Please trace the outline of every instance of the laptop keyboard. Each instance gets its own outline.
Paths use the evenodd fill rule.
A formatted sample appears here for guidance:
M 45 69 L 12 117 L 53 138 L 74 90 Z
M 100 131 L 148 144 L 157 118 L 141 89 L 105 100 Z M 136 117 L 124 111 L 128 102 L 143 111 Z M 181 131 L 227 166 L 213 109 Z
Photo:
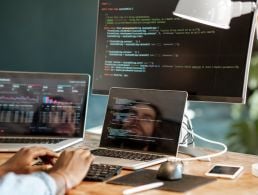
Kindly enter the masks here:
M 92 164 L 86 176 L 83 180 L 86 181 L 105 181 L 117 175 L 121 172 L 122 168 L 122 167 L 117 165 L 99 164 Z
M 0 138 L 0 143 L 15 143 L 20 144 L 24 143 L 28 144 L 32 143 L 30 144 L 55 144 L 65 140 L 66 139 L 44 139 L 40 138 L 42 139 L 30 138 Z
M 126 159 L 141 161 L 145 161 L 145 162 L 165 157 L 166 156 L 150 154 L 141 153 L 126 151 L 111 150 L 107 149 L 94 149 L 96 150 L 92 150 L 91 153 L 97 156 L 101 156 L 110 157 Z

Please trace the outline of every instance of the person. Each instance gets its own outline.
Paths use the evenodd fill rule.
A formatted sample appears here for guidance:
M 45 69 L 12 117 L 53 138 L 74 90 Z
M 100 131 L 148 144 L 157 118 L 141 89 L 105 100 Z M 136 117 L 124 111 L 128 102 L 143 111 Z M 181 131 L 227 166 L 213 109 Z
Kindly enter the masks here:
M 149 136 L 147 137 L 153 136 L 158 132 L 156 132 L 159 128 L 160 124 L 160 120 L 161 115 L 158 109 L 152 104 L 139 101 L 134 103 L 133 103 L 130 107 L 128 115 L 123 121 L 123 125 L 122 127 L 123 129 L 128 131 L 129 133 L 133 135 L 144 136 Z
M 135 100 L 122 105 L 121 104 L 115 107 L 117 110 L 114 111 L 113 121 L 110 127 L 109 135 L 115 138 L 111 140 L 111 144 L 116 145 L 116 147 L 133 149 L 147 151 L 151 150 L 153 151 L 157 149 L 158 142 L 156 137 L 158 137 L 162 129 L 162 118 L 161 114 L 159 110 L 155 105 L 148 102 L 143 101 L 139 100 Z
M 150 102 L 138 100 L 133 101 L 118 107 L 117 111 L 114 111 L 115 116 L 119 114 L 117 125 L 113 129 L 119 129 L 118 134 L 115 138 L 113 142 L 117 147 L 120 147 L 146 151 L 158 152 L 169 151 L 173 153 L 177 150 L 178 146 L 179 132 L 179 123 L 170 116 L 164 117 L 164 111 L 161 106 L 159 107 L 155 105 L 163 105 L 160 103 L 154 104 Z
M 22 194 L 31 195 L 29 194 L 46 195 L 63 194 L 67 191 L 80 183 L 85 176 L 94 158 L 89 150 L 77 149 L 68 149 L 63 151 L 60 155 L 44 147 L 24 147 L 12 157 L 0 166 L 0 194 L 6 194 L 11 195 Z M 45 164 L 39 165 L 35 165 L 37 158 L 40 158 L 45 161 Z
M 32 134 L 37 135 L 44 135 L 69 136 L 78 136 L 78 132 L 75 130 L 79 129 L 80 124 L 77 122 L 79 116 L 78 109 L 76 112 L 76 105 L 71 103 L 73 102 L 68 99 L 61 96 L 48 97 L 48 98 L 45 102 L 39 105 L 35 108 L 35 112 L 33 115 L 32 120 L 30 126 L 26 129 L 30 129 Z
M 76 118 L 75 120 L 76 115 L 75 106 L 73 105 L 62 105 L 61 103 L 60 107 L 62 107 L 62 110 L 58 110 L 55 112 L 51 112 L 50 123 L 48 123 L 48 128 L 50 128 L 52 132 L 58 135 L 72 136 L 75 135 L 76 131 Z M 63 114 L 62 115 L 62 116 L 59 115 Z

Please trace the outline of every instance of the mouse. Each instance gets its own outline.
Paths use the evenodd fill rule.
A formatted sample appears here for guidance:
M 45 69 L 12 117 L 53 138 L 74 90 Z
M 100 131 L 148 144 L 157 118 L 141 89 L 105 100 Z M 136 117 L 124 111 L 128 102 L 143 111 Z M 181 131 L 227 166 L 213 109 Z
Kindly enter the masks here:
M 174 180 L 178 180 L 182 179 L 183 173 L 183 163 L 180 161 L 168 161 L 161 163 L 160 167 L 157 173 L 157 179 L 164 180 L 170 180 L 168 181 Z

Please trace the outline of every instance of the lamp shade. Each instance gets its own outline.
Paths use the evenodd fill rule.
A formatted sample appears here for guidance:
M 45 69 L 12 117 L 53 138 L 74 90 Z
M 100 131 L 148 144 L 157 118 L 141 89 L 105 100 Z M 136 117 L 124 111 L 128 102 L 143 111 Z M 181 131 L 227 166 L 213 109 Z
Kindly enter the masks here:
M 180 17 L 197 22 L 202 23 L 216 27 L 226 29 L 230 28 L 230 23 L 231 19 L 253 11 L 256 9 L 256 4 L 253 2 L 233 2 L 230 0 L 179 0 L 176 8 L 173 14 Z

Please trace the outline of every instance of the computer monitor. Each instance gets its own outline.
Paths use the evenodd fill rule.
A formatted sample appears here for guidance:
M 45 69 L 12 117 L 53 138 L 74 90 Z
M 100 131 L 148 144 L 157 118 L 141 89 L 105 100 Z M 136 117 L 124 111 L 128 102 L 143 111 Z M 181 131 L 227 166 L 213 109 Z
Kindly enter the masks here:
M 110 87 L 120 87 L 141 88 L 173 90 L 183 90 L 189 93 L 189 100 L 204 101 L 227 102 L 245 102 L 248 76 L 254 33 L 254 14 L 252 13 L 233 19 L 229 30 L 222 30 L 179 18 L 172 14 L 179 0 L 99 0 L 98 18 L 96 42 L 94 71 L 93 76 L 93 93 L 98 94 L 108 94 Z

